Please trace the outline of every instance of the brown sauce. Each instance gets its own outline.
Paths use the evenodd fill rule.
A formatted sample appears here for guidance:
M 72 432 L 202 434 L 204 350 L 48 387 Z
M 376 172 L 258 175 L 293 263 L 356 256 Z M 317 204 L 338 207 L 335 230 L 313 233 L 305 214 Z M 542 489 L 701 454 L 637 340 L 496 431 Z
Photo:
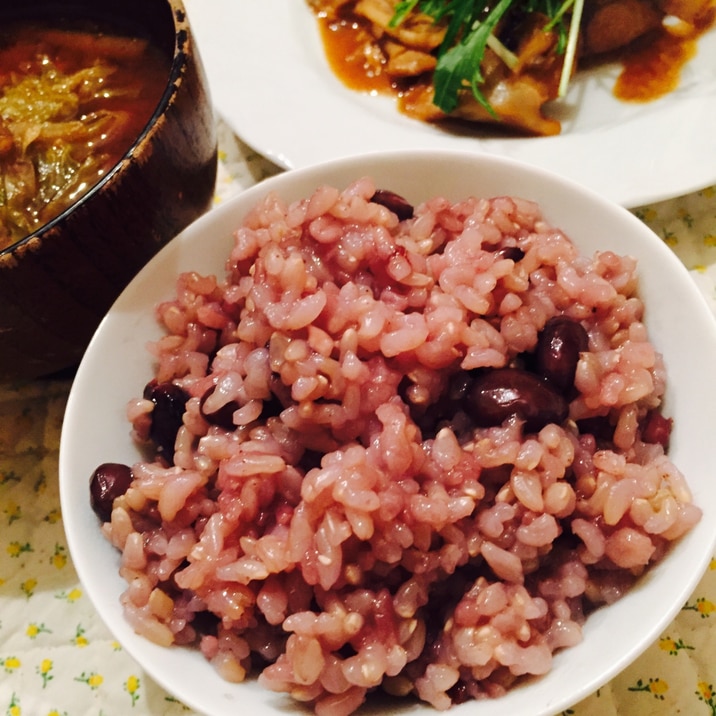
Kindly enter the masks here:
M 630 53 L 622 60 L 623 69 L 617 79 L 613 91 L 614 96 L 623 101 L 647 102 L 651 101 L 671 92 L 677 88 L 683 66 L 696 54 L 696 42 L 661 34 L 650 43 Z
M 619 100 L 637 102 L 648 102 L 659 98 L 673 91 L 678 87 L 683 67 L 697 54 L 699 37 L 713 26 L 716 13 L 713 8 L 686 36 L 677 36 L 665 31 L 661 31 L 635 43 L 632 47 L 625 51 L 620 58 L 623 68 L 614 86 L 613 93 Z
M 58 215 L 91 189 L 126 153 L 147 124 L 157 106 L 167 84 L 170 59 L 145 40 L 88 30 L 62 29 L 31 24 L 14 24 L 0 29 L 0 251 L 36 230 Z
M 352 90 L 385 94 L 399 94 L 398 87 L 385 70 L 372 34 L 362 19 L 350 17 L 331 19 L 319 15 L 318 20 L 321 38 L 328 63 L 332 71 L 345 86 Z

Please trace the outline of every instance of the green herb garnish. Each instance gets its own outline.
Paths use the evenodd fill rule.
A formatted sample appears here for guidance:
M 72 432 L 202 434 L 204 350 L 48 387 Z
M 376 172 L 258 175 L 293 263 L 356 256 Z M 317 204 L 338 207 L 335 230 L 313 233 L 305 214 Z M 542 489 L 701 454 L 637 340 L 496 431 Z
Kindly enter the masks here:
M 556 51 L 565 56 L 559 88 L 560 97 L 564 95 L 571 73 L 584 0 L 498 0 L 494 5 L 488 0 L 402 0 L 396 4 L 390 26 L 398 26 L 413 12 L 420 12 L 446 25 L 446 33 L 437 53 L 437 64 L 433 74 L 434 104 L 448 115 L 456 109 L 461 90 L 469 88 L 477 101 L 494 116 L 494 111 L 479 87 L 485 82 L 481 68 L 487 46 L 491 48 L 511 70 L 515 68 L 518 60 L 511 51 L 501 43 L 494 31 L 500 21 L 514 7 L 528 13 L 538 12 L 549 19 L 544 29 L 558 33 Z M 570 23 L 565 23 L 565 15 L 572 9 Z

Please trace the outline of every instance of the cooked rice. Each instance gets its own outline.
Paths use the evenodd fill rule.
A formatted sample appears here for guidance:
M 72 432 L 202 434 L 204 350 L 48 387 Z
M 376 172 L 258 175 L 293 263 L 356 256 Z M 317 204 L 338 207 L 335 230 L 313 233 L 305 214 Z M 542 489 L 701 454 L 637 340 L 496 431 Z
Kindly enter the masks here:
M 468 699 L 501 696 L 521 677 L 549 672 L 554 651 L 580 642 L 582 624 L 593 609 L 615 601 L 701 517 L 682 475 L 665 454 L 664 441 L 643 440 L 645 420 L 659 412 L 665 388 L 665 365 L 647 337 L 634 260 L 608 251 L 585 256 L 528 201 L 507 197 L 428 200 L 403 222 L 383 204 L 371 202 L 377 187 L 364 177 L 343 190 L 326 186 L 290 205 L 271 193 L 254 208 L 237 231 L 225 278 L 185 273 L 178 278 L 176 298 L 157 307 L 167 334 L 151 346 L 158 384 L 172 382 L 189 396 L 172 455 L 136 463 L 130 489 L 116 500 L 104 533 L 122 553 L 121 573 L 129 585 L 122 599 L 127 618 L 138 632 L 161 644 L 197 645 L 225 679 L 238 682 L 260 671 L 260 684 L 312 705 L 318 715 L 347 716 L 378 688 L 399 697 L 416 697 L 442 710 Z M 468 409 L 437 410 L 455 378 L 522 363 L 534 349 L 547 320 L 565 314 L 586 328 L 590 348 L 579 357 L 567 421 L 528 432 L 518 415 L 487 427 L 476 427 Z M 145 397 L 132 400 L 127 410 L 137 441 L 148 443 L 155 402 Z M 583 426 L 609 427 L 609 439 Z

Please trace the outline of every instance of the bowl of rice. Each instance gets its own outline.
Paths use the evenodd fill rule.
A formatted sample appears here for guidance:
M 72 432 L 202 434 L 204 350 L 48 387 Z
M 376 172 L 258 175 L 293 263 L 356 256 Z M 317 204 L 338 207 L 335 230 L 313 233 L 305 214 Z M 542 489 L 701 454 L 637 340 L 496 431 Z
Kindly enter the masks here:
M 716 358 L 714 319 L 686 269 L 661 241 L 629 212 L 562 178 L 506 158 L 427 150 L 353 156 L 269 178 L 192 223 L 141 271 L 106 315 L 81 362 L 69 397 L 60 449 L 60 493 L 69 548 L 84 588 L 114 636 L 154 679 L 188 706 L 211 716 L 228 716 L 240 708 L 259 713 L 430 713 L 443 709 L 491 716 L 558 713 L 597 690 L 652 644 L 686 601 L 709 563 L 716 537 L 716 484 L 709 472 L 711 426 L 716 424 L 716 386 L 708 377 Z

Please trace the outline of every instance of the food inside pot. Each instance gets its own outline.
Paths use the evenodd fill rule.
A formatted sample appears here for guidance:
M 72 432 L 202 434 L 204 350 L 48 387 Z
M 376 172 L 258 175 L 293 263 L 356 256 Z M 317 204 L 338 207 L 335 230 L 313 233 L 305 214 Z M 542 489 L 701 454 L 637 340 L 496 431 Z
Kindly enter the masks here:
M 102 179 L 132 146 L 152 116 L 167 84 L 169 59 L 144 38 L 119 35 L 95 28 L 61 28 L 35 23 L 5 24 L 0 31 L 0 251 L 40 228 L 73 204 Z

